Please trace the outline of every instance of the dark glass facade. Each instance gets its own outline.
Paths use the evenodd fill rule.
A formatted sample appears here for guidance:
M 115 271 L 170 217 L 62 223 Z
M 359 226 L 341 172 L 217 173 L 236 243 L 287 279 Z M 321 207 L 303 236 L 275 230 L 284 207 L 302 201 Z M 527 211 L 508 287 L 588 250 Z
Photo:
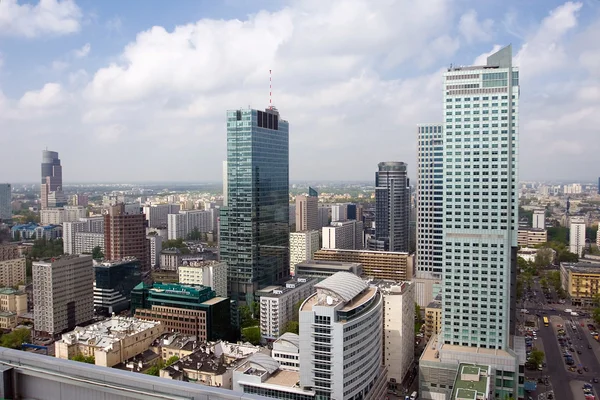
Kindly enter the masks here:
M 221 209 L 220 224 L 220 259 L 228 263 L 228 290 L 234 305 L 239 302 L 248 303 L 254 301 L 254 292 L 260 288 L 286 278 L 289 274 L 289 123 L 281 119 L 276 109 L 262 111 L 247 109 L 227 111 L 227 158 L 228 206 Z
M 117 263 L 105 263 L 94 266 L 95 275 L 94 306 L 96 314 L 108 316 L 112 313 L 119 313 L 128 309 L 132 291 L 142 280 L 139 261 L 135 260 L 130 260 Z

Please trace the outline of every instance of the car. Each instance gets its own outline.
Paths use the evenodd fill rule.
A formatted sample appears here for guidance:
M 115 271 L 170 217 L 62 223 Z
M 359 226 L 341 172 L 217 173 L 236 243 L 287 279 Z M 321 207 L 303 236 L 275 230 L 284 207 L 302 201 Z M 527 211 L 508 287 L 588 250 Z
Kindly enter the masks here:
M 583 371 L 580 369 L 577 370 L 578 374 L 583 374 Z
M 588 344 L 588 349 L 592 349 L 592 348 L 591 344 Z
M 581 350 L 577 350 L 577 354 L 582 354 L 582 351 Z
M 599 382 L 598 378 L 594 377 L 596 378 L 593 378 L 593 383 L 598 383 Z
M 584 366 L 583 369 L 586 373 L 587 372 L 589 371 L 589 368 L 586 366 Z
M 588 383 L 584 383 L 583 388 L 584 389 L 591 389 L 592 387 L 592 385 Z
M 553 399 L 553 394 L 552 393 L 548 393 L 547 398 L 548 399 Z

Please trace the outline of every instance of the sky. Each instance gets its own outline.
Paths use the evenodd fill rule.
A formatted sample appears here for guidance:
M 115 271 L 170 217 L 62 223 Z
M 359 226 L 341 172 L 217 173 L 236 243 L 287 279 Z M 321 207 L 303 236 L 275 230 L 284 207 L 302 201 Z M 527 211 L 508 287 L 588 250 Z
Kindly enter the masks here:
M 521 79 L 519 166 L 520 180 L 596 179 L 600 173 L 597 163 L 600 147 L 600 0 L 565 1 L 551 0 L 289 0 L 177 0 L 101 0 L 0 0 L 0 182 L 38 182 L 43 148 L 60 152 L 64 183 L 146 181 L 201 182 L 222 180 L 222 160 L 226 159 L 226 110 L 249 107 L 263 109 L 269 105 L 269 70 L 272 70 L 272 101 L 290 125 L 290 180 L 373 180 L 379 161 L 407 161 L 410 175 L 416 176 L 416 124 L 442 122 L 442 73 L 450 65 L 483 63 L 487 54 L 511 43 Z

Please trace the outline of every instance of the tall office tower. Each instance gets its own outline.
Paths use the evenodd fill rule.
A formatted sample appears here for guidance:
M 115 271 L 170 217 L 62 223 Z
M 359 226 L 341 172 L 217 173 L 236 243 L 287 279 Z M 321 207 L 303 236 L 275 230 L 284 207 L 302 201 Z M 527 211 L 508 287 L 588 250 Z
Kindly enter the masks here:
M 348 205 L 346 204 L 337 204 L 331 206 L 331 220 L 332 222 L 341 221 L 346 221 L 348 218 L 347 213 Z
M 571 217 L 570 226 L 570 240 L 569 251 L 581 257 L 586 244 L 586 226 L 585 221 L 583 217 Z
M 94 308 L 97 315 L 109 316 L 114 313 L 117 314 L 130 308 L 131 291 L 142 281 L 139 263 L 135 258 L 122 260 L 105 262 L 94 265 L 94 274 L 95 280 L 93 285 L 94 293 Z
M 228 170 L 227 165 L 227 161 L 223 161 L 223 172 L 222 170 L 223 178 L 223 206 L 227 208 L 228 203 L 227 199 L 228 189 L 227 170 Z
M 290 235 L 290 271 L 291 275 L 295 275 L 295 268 L 296 264 L 309 260 L 312 260 L 314 253 L 319 249 L 320 235 L 318 230 L 311 230 L 313 231 L 291 232 Z
M 319 229 L 318 210 L 318 192 L 309 186 L 309 195 L 300 195 L 296 196 L 296 204 L 295 215 L 296 231 L 298 232 Z
M 442 235 L 443 221 L 443 151 L 442 124 L 424 124 L 417 127 L 418 134 L 417 183 L 417 277 L 424 278 L 441 279 L 443 266 L 443 239 Z
M 318 226 L 319 230 L 321 228 L 329 225 L 330 212 L 331 208 L 327 206 L 319 206 L 318 209 Z
M 312 388 L 315 392 L 315 399 L 382 399 L 385 395 L 387 373 L 382 356 L 383 326 L 383 296 L 377 287 L 371 286 L 360 278 L 348 272 L 338 272 L 315 285 L 316 293 L 306 299 L 302 304 L 299 311 L 299 338 L 300 386 Z
M 149 244 L 146 235 L 146 220 L 144 214 L 127 214 L 123 202 L 113 206 L 109 206 L 104 217 L 104 254 L 106 260 L 118 260 L 130 257 L 134 257 L 140 261 L 140 268 L 142 273 L 148 271 L 150 267 L 149 258 Z
M 237 301 L 249 303 L 254 300 L 254 292 L 261 287 L 280 281 L 289 275 L 289 123 L 281 119 L 278 111 L 274 107 L 263 111 L 249 109 L 231 110 L 227 112 L 227 207 L 221 208 L 220 221 L 220 259 L 228 264 L 228 284 L 231 297 L 235 305 Z
M 597 193 L 600 194 L 600 176 L 598 179 L 598 188 Z
M 73 329 L 78 325 L 92 320 L 94 303 L 94 274 L 92 257 L 88 255 L 84 256 L 72 255 L 58 258 L 51 261 L 44 261 L 34 262 L 32 266 L 34 311 L 35 330 L 38 334 L 52 336 Z
M 11 184 L 5 183 L 7 184 L 0 184 L 0 222 L 5 221 L 11 220 L 12 216 L 11 198 L 12 194 L 11 189 Z
M 375 185 L 375 238 L 368 241 L 369 250 L 406 252 L 409 250 L 410 193 L 409 182 L 407 175 L 407 165 L 402 162 L 380 162 L 378 166 Z
M 363 223 L 360 221 L 335 221 L 329 226 L 322 228 L 322 247 L 325 249 L 340 249 L 359 250 L 364 248 L 363 243 Z
M 447 344 L 498 349 L 508 349 L 510 336 L 515 334 L 515 295 L 518 216 L 518 199 L 515 187 L 518 179 L 518 118 L 519 80 L 517 68 L 512 66 L 512 48 L 508 46 L 488 57 L 486 66 L 462 67 L 449 68 L 444 75 L 444 101 L 445 127 L 443 132 L 447 155 L 444 164 L 444 202 L 445 220 L 443 228 L 445 269 L 443 283 L 443 341 Z
M 64 196 L 62 189 L 62 169 L 57 152 L 44 150 L 42 154 L 41 175 L 41 208 L 43 209 L 51 207 L 60 207 L 66 205 L 66 199 Z
M 543 210 L 534 210 L 533 215 L 532 227 L 535 229 L 545 229 L 545 210 L 541 209 Z
M 144 206 L 143 211 L 148 221 L 148 227 L 153 228 L 163 228 L 167 227 L 167 223 L 168 215 L 178 213 L 180 210 L 180 204 L 151 204 L 153 205 Z

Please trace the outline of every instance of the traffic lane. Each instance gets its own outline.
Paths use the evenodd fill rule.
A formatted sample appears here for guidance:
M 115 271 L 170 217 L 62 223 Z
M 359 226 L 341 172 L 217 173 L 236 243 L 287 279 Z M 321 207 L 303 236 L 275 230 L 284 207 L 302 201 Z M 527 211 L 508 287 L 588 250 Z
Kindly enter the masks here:
M 582 328 L 580 324 L 576 325 L 577 331 L 578 336 L 582 338 L 582 340 L 576 340 L 576 345 L 577 349 L 581 351 L 580 360 L 583 366 L 589 369 L 584 375 L 588 376 L 588 375 L 592 378 L 596 377 L 600 377 L 600 364 L 593 349 L 589 349 L 589 347 L 593 347 L 592 344 L 587 339 L 591 338 L 592 338 L 590 332 L 586 332 L 587 328 Z M 583 341 L 584 336 L 588 336 L 590 337 Z
M 555 399 L 573 400 L 571 391 L 568 385 L 564 384 L 572 379 L 572 375 L 566 370 L 562 354 L 559 348 L 557 339 L 554 333 L 554 329 L 551 327 L 542 327 L 538 332 L 538 340 L 542 340 L 545 351 L 546 361 L 547 366 L 545 374 L 549 376 L 554 391 Z

